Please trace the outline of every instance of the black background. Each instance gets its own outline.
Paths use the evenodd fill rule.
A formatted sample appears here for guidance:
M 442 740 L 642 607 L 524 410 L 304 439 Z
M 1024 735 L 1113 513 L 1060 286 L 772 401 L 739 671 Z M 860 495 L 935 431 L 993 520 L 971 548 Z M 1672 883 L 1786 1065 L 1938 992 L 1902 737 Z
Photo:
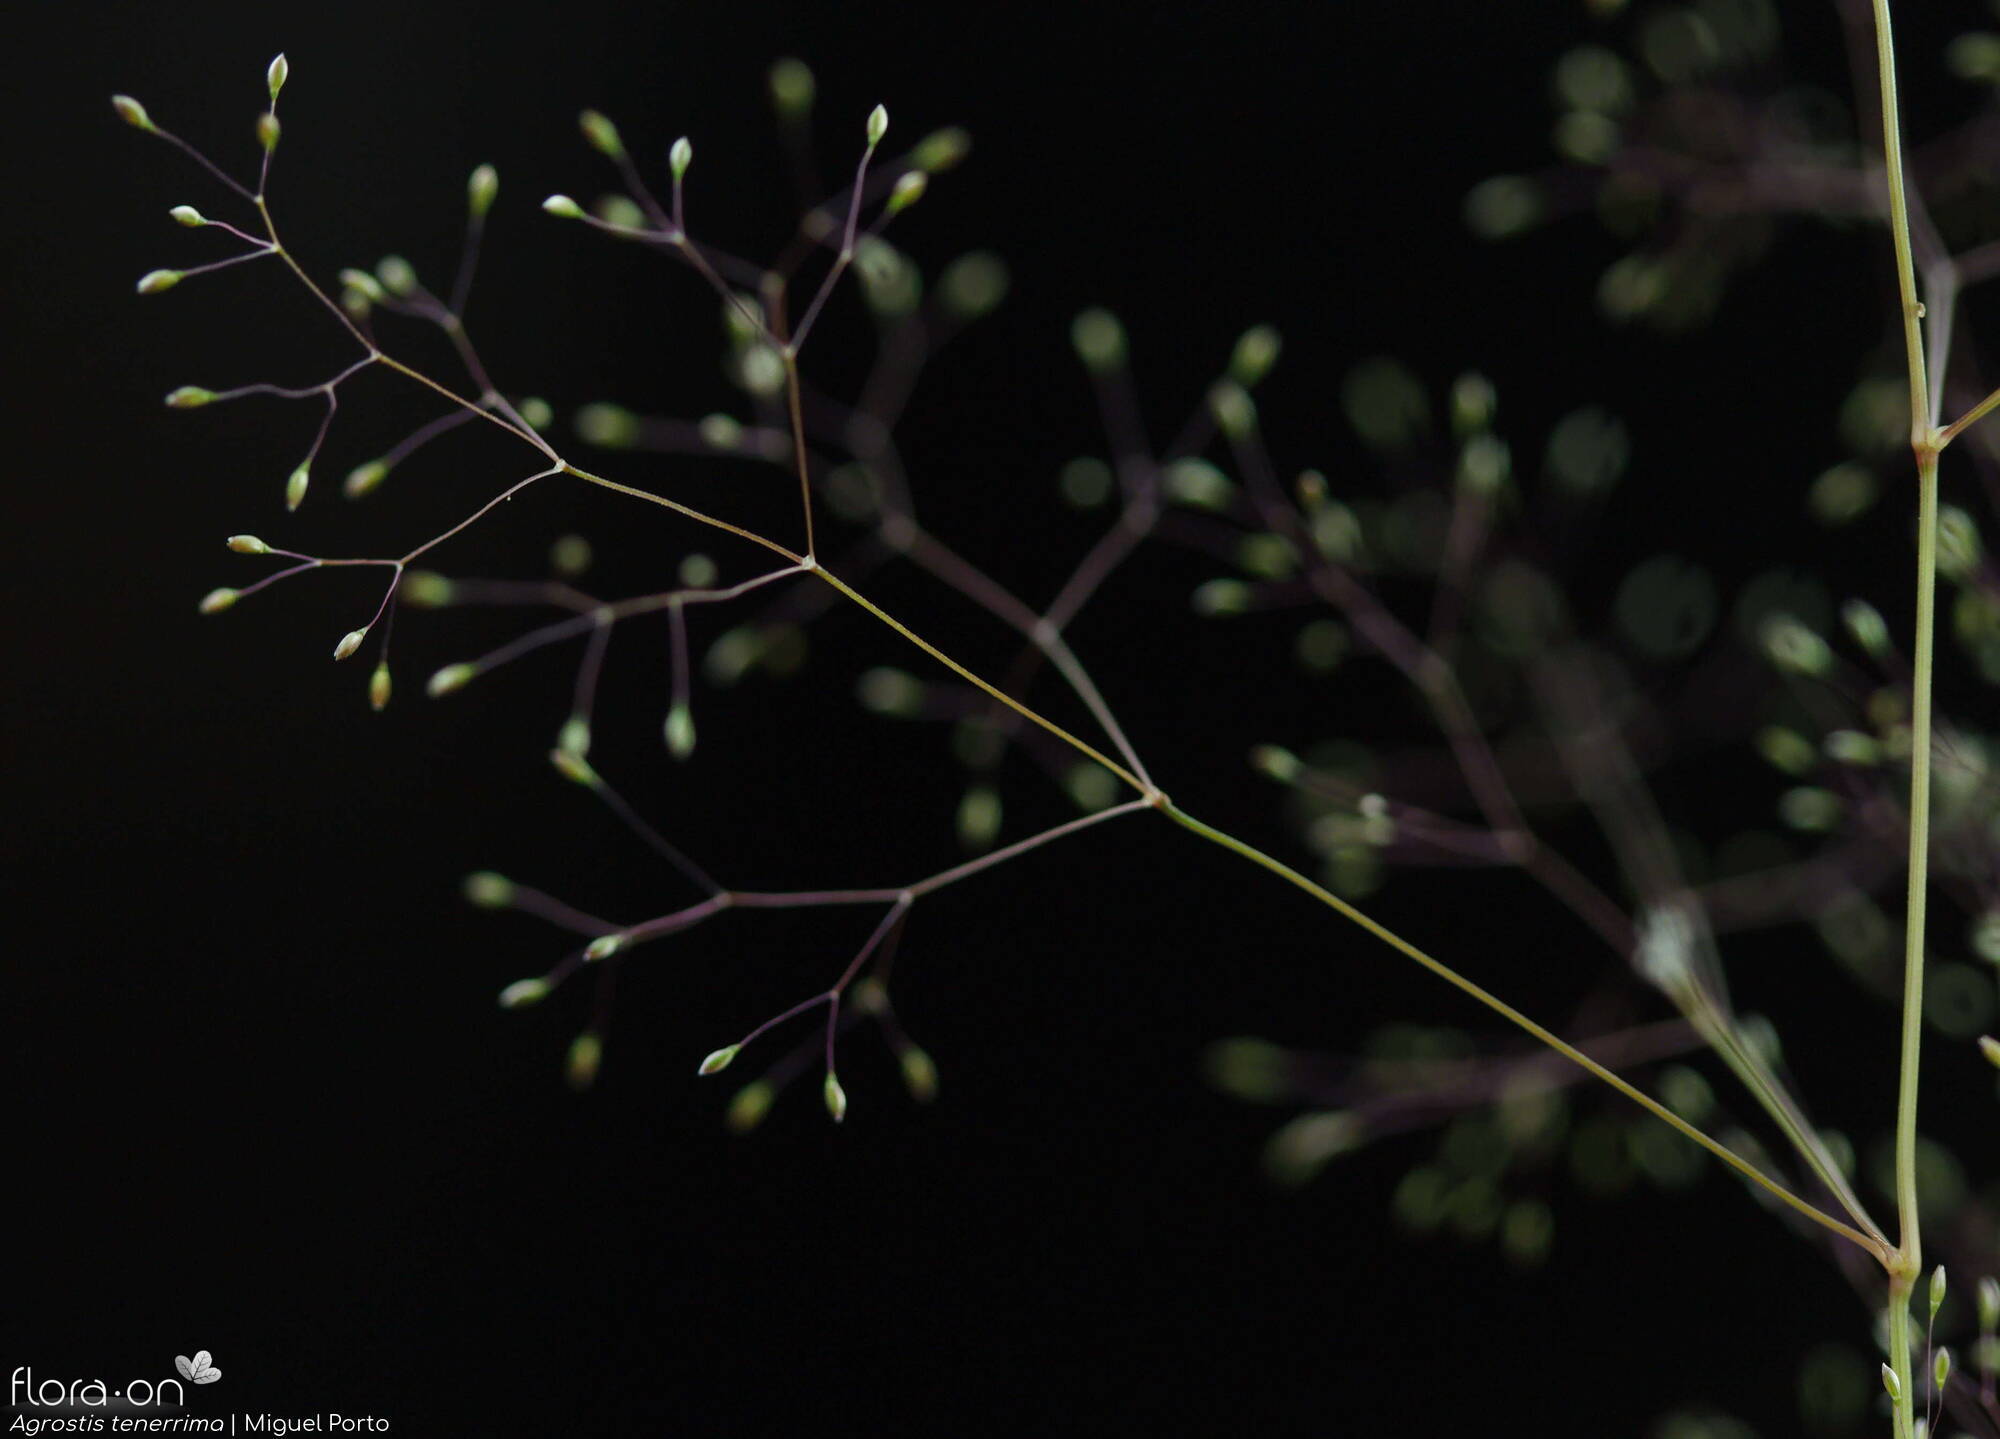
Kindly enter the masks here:
M 396 385 L 356 386 L 306 508 L 287 519 L 278 496 L 312 419 L 277 403 L 171 415 L 157 399 L 177 383 L 313 382 L 345 360 L 328 322 L 259 266 L 137 301 L 136 276 L 209 253 L 164 217 L 171 203 L 233 214 L 205 176 L 112 117 L 113 90 L 242 169 L 270 55 L 292 58 L 273 199 L 290 245 L 319 276 L 397 250 L 436 276 L 453 256 L 464 173 L 490 159 L 503 186 L 471 325 L 505 389 L 696 416 L 724 403 L 713 302 L 690 276 L 543 218 L 534 201 L 612 183 L 573 128 L 583 105 L 608 109 L 641 155 L 691 133 L 694 230 L 742 250 L 781 236 L 792 203 L 761 95 L 770 60 L 797 53 L 819 73 L 821 159 L 845 167 L 877 100 L 902 138 L 962 122 L 976 149 L 895 231 L 926 262 L 991 245 L 1014 269 L 1008 305 L 941 360 L 916 403 L 908 443 L 928 522 L 1024 594 L 1047 595 L 1095 532 L 1055 498 L 1060 463 L 1100 444 L 1066 326 L 1090 302 L 1122 314 L 1155 433 L 1178 421 L 1250 322 L 1276 322 L 1288 346 L 1261 408 L 1279 460 L 1365 490 L 1371 472 L 1337 418 L 1337 378 L 1363 356 L 1391 350 L 1439 386 L 1467 365 L 1492 374 L 1523 449 L 1577 402 L 1625 413 L 1640 458 L 1608 517 L 1607 573 L 1662 546 L 1700 546 L 1727 577 L 1812 553 L 1799 496 L 1837 452 L 1832 409 L 1885 330 L 1888 251 L 1876 235 L 1795 228 L 1713 331 L 1674 341 L 1606 331 L 1591 314 L 1594 277 L 1618 251 L 1585 221 L 1499 249 L 1466 236 L 1458 207 L 1470 183 L 1547 156 L 1547 64 L 1595 28 L 1581 4 L 1167 4 L 1127 7 L 577 4 L 22 7 L 5 100 L 8 678 L 4 839 L 9 926 L 7 1361 L 53 1376 L 165 1374 L 171 1355 L 208 1347 L 226 1376 L 194 1409 L 382 1415 L 401 1433 L 1073 1432 L 1122 1420 L 1181 1430 L 1464 1432 L 1515 1421 L 1553 1433 L 1635 1433 L 1673 1404 L 1718 1403 L 1788 1433 L 1798 1355 L 1829 1335 L 1865 1346 L 1865 1313 L 1829 1265 L 1724 1182 L 1605 1206 L 1559 1190 L 1554 1260 L 1522 1279 L 1490 1250 L 1400 1237 L 1386 1198 L 1420 1143 L 1368 1149 L 1297 1193 L 1264 1182 L 1257 1151 L 1274 1121 L 1203 1086 L 1201 1044 L 1240 1031 L 1338 1050 L 1391 1018 L 1482 1024 L 1459 1000 L 1271 882 L 1161 825 L 1129 820 L 921 905 L 904 946 L 900 1006 L 944 1075 L 939 1102 L 917 1109 L 867 1042 L 845 1051 L 851 1117 L 836 1131 L 804 1085 L 750 1138 L 728 1136 L 697 1058 L 823 981 L 867 931 L 857 914 L 727 921 L 630 966 L 595 1092 L 569 1094 L 559 1060 L 585 1013 L 574 995 L 508 1015 L 490 997 L 560 951 L 534 920 L 466 909 L 457 878 L 486 865 L 622 916 L 669 909 L 684 893 L 541 757 L 566 709 L 568 662 L 551 656 L 432 704 L 420 676 L 485 644 L 487 616 L 404 616 L 395 704 L 376 717 L 330 646 L 373 607 L 368 585 L 318 577 L 202 621 L 193 600 L 259 570 L 218 543 L 237 530 L 331 551 L 405 544 L 526 471 L 503 446 L 461 437 L 375 507 L 345 507 L 331 479 L 399 433 Z M 861 667 L 910 661 L 865 617 L 832 615 L 797 678 L 703 697 L 691 766 L 658 753 L 658 657 L 617 645 L 596 758 L 676 841 L 746 888 L 896 883 L 951 863 L 958 773 L 942 734 L 862 720 L 848 696 Z M 1166 553 L 1141 558 L 1075 635 L 1164 786 L 1187 808 L 1295 856 L 1275 795 L 1241 763 L 1249 744 L 1414 724 L 1403 695 L 1367 665 L 1306 687 L 1285 667 L 1289 627 L 1198 621 L 1184 595 L 1210 568 Z M 1383 916 L 1531 1008 L 1557 1014 L 1602 961 L 1556 914 L 1504 885 L 1430 877 L 1392 883 Z M 1794 938 L 1747 981 L 1761 1002 L 1828 1020 L 1839 1043 L 1795 1061 L 1825 1106 L 1862 1133 L 1884 1125 L 1894 1030 Z M 463 542 L 447 569 L 531 574 L 552 534 L 582 529 L 637 588 L 696 545 L 741 574 L 752 559 L 670 522 L 547 487 Z M 914 580 L 870 587 L 984 668 L 1005 662 L 1005 635 Z M 630 459 L 630 473 L 753 512 L 772 477 Z M 1785 5 L 1803 66 L 1846 90 L 1826 6 Z M 1004 771 L 1012 834 L 1064 814 L 1028 765 Z M 1841 576 L 1901 615 L 1901 537 Z M 1919 74 L 1974 5 L 1953 4 L 1906 40 Z M 815 362 L 833 390 L 860 325 L 838 310 Z

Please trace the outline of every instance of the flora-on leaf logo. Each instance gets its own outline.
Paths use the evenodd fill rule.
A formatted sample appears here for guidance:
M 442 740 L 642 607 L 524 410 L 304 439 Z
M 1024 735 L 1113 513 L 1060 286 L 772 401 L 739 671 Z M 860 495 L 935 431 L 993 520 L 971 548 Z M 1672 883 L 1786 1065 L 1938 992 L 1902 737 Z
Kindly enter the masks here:
M 210 1384 L 220 1379 L 221 1371 L 213 1366 L 210 1351 L 200 1350 L 190 1359 L 185 1356 L 175 1356 L 175 1366 L 182 1377 L 195 1384 Z

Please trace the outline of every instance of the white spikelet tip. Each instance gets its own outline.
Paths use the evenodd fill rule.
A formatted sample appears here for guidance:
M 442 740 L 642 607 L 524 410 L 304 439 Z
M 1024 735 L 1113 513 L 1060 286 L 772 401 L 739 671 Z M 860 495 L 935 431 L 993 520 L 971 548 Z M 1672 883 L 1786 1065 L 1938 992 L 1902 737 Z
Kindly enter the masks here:
M 240 534 L 229 537 L 226 543 L 229 549 L 237 553 L 256 555 L 268 554 L 270 550 L 266 543 L 254 535 Z
M 886 134 L 889 122 L 888 113 L 883 105 L 879 104 L 873 108 L 868 117 L 866 128 L 868 147 L 872 149 L 879 145 Z
M 133 127 L 145 131 L 150 131 L 155 128 L 142 104 L 133 97 L 121 94 L 113 96 L 111 102 L 120 118 Z
M 739 1052 L 741 1045 L 730 1045 L 712 1052 L 704 1058 L 698 1069 L 698 1074 L 705 1077 L 718 1073 L 727 1068 Z
M 168 213 L 180 225 L 191 228 L 204 226 L 209 222 L 194 207 L 186 205 L 176 205 Z
M 542 203 L 542 209 L 547 213 L 558 218 L 571 219 L 581 219 L 584 212 L 577 202 L 567 195 L 555 194 L 546 198 Z
M 288 59 L 281 53 L 270 62 L 267 71 L 267 85 L 271 100 L 275 102 L 289 75 Z
M 367 635 L 367 627 L 348 632 L 342 637 L 335 648 L 333 657 L 337 661 L 342 661 L 350 657 L 357 651 Z
M 690 140 L 685 135 L 674 141 L 670 149 L 669 159 L 672 176 L 677 181 L 684 177 L 691 164 L 693 151 Z
M 199 602 L 198 611 L 204 615 L 216 614 L 233 606 L 241 595 L 239 590 L 224 587 L 212 590 Z
M 626 935 L 613 933 L 597 937 L 584 949 L 584 958 L 591 962 L 597 962 L 617 954 L 626 944 Z
M 847 1111 L 847 1097 L 836 1076 L 830 1072 L 825 1079 L 823 1087 L 823 1096 L 829 1114 L 836 1123 L 843 1122 Z

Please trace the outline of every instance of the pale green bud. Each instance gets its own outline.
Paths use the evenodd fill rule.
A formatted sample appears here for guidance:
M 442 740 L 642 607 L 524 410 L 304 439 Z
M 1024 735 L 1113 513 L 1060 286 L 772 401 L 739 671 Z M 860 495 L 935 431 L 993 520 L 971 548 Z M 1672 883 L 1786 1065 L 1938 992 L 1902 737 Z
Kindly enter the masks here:
M 1245 388 L 1232 380 L 1224 380 L 1211 387 L 1208 398 L 1211 411 L 1219 427 L 1225 435 L 1233 439 L 1244 439 L 1253 432 L 1256 424 L 1256 411 L 1254 402 Z
M 112 97 L 111 102 L 120 118 L 133 127 L 145 131 L 150 131 L 155 128 L 142 104 L 132 97 L 120 94 Z
M 1979 1326 L 1982 1332 L 1990 1334 L 2000 1327 L 2000 1279 L 1989 1276 L 1981 1278 L 1977 1286 L 1977 1309 Z M 1993 1051 L 1988 1056 L 2000 1065 L 2000 1044 L 1989 1038 L 1984 1040 L 1983 1044 L 1993 1046 Z
M 468 663 L 456 663 L 439 669 L 430 678 L 426 686 L 427 693 L 434 698 L 443 696 L 461 688 L 472 680 L 479 673 L 475 665 Z
M 600 936 L 592 940 L 583 950 L 585 961 L 596 962 L 611 957 L 624 948 L 627 942 L 627 935 L 614 933 Z
M 767 1114 L 775 1097 L 775 1091 L 767 1081 L 758 1080 L 738 1091 L 729 1104 L 726 1116 L 728 1125 L 733 1132 L 744 1133 L 755 1128 Z
M 1940 507 L 1937 517 L 1937 565 L 1940 575 L 1952 579 L 1961 579 L 1971 574 L 1980 562 L 1983 546 L 1977 526 L 1971 515 L 1963 509 L 1951 504 Z
M 475 220 L 483 220 L 496 200 L 499 182 L 496 168 L 490 164 L 480 164 L 471 173 L 468 180 L 468 206 L 471 217 Z
M 1008 287 L 1009 278 L 1005 265 L 989 252 L 974 252 L 961 257 L 948 265 L 939 280 L 939 297 L 946 310 L 956 318 L 965 321 L 976 319 L 992 311 L 1003 299 Z
M 1505 483 L 1511 470 L 1511 452 L 1506 442 L 1489 433 L 1481 433 L 1468 437 L 1461 451 L 1457 478 L 1461 487 L 1473 494 L 1494 494 Z
M 211 591 L 199 602 L 198 609 L 201 614 L 206 615 L 218 613 L 231 607 L 240 598 L 240 591 L 232 588 L 218 588 Z
M 1079 314 L 1073 322 L 1071 330 L 1072 345 L 1087 369 L 1093 374 L 1112 373 L 1123 367 L 1127 356 L 1127 345 L 1124 329 L 1115 316 L 1101 307 L 1092 307 Z
M 572 714 L 565 722 L 559 732 L 556 748 L 561 753 L 581 758 L 587 755 L 591 745 L 591 725 L 584 716 Z
M 1812 768 L 1818 759 L 1811 741 L 1795 730 L 1781 726 L 1770 726 L 1759 732 L 1755 740 L 1760 752 L 1769 763 L 1789 774 L 1803 774 Z
M 621 230 L 642 231 L 647 228 L 646 215 L 639 205 L 628 196 L 621 194 L 607 194 L 599 198 L 594 209 L 595 216 L 605 224 Z
M 1933 1382 L 1936 1388 L 1941 1391 L 1946 1387 L 1952 1370 L 1952 1356 L 1949 1348 L 1941 1347 L 1936 1350 L 1933 1362 Z
M 552 543 L 550 554 L 550 563 L 553 570 L 563 578 L 577 578 L 588 570 L 593 560 L 593 550 L 586 537 L 576 534 L 565 534 Z
M 537 977 L 515 981 L 504 988 L 499 995 L 500 1006 L 507 1009 L 525 1008 L 539 1002 L 550 993 L 550 986 L 545 979 Z
M 962 162 L 970 152 L 971 138 L 967 131 L 959 127 L 949 127 L 932 133 L 920 141 L 911 153 L 910 159 L 915 168 L 932 174 L 945 172 Z
M 896 181 L 886 205 L 886 213 L 893 216 L 920 200 L 927 187 L 928 177 L 923 170 L 912 170 L 899 177 Z
M 773 105 L 779 116 L 787 120 L 796 120 L 807 114 L 813 105 L 816 91 L 816 81 L 810 69 L 802 61 L 788 57 L 776 61 L 769 70 L 768 82 Z
M 712 1052 L 704 1058 L 698 1068 L 698 1076 L 709 1076 L 720 1072 L 728 1067 L 740 1051 L 740 1045 L 733 1044 Z
M 1822 638 L 1795 617 L 1780 614 L 1773 616 L 1764 623 L 1761 636 L 1766 652 L 1773 663 L 1781 669 L 1808 675 L 1822 675 L 1830 669 L 1832 662 L 1831 651 Z
M 413 267 L 408 260 L 399 255 L 388 255 L 379 260 L 375 268 L 375 275 L 389 293 L 399 296 L 409 296 L 418 288 L 418 280 Z
M 664 733 L 667 746 L 673 757 L 678 760 L 686 760 L 693 752 L 696 742 L 696 732 L 689 710 L 685 705 L 675 704 L 670 709 L 664 722 Z
M 1217 466 L 1202 458 L 1191 456 L 1172 461 L 1163 474 L 1163 486 L 1168 497 L 1175 502 L 1209 510 L 1222 510 L 1228 507 L 1234 497 L 1234 486 Z
M 1860 599 L 1851 599 L 1842 606 L 1841 614 L 1844 624 L 1861 648 L 1872 656 L 1881 656 L 1888 651 L 1890 641 L 1886 621 L 1875 607 Z
M 669 157 L 670 170 L 675 181 L 683 179 L 691 164 L 693 151 L 689 137 L 683 136 L 676 139 L 670 148 Z
M 480 871 L 467 876 L 462 885 L 462 891 L 467 901 L 477 907 L 487 909 L 501 909 L 511 906 L 515 892 L 515 885 L 504 876 L 492 871 Z
M 877 104 L 869 114 L 866 125 L 867 145 L 870 150 L 874 149 L 886 135 L 889 121 L 888 113 L 883 105 Z
M 310 483 L 310 462 L 302 462 L 288 477 L 285 493 L 285 503 L 288 510 L 295 511 L 303 501 Z
M 703 417 L 698 423 L 697 428 L 702 440 L 712 448 L 720 450 L 734 450 L 741 447 L 744 437 L 744 430 L 741 422 L 726 414 L 716 413 Z
M 281 53 L 270 62 L 267 71 L 267 84 L 271 100 L 275 102 L 289 75 L 289 64 L 285 55 Z
M 337 661 L 342 661 L 350 657 L 356 652 L 367 636 L 368 631 L 366 627 L 347 632 L 336 645 L 333 657 Z
M 226 542 L 229 549 L 238 553 L 256 555 L 262 555 L 270 552 L 269 546 L 259 538 L 252 535 L 240 534 L 229 537 Z
M 194 207 L 186 205 L 176 205 L 168 213 L 180 225 L 191 228 L 205 226 L 209 222 Z
M 1934 1320 L 1942 1306 L 1947 1292 L 1947 1277 L 1945 1267 L 1941 1264 L 1935 1267 L 1930 1277 L 1928 1291 L 1929 1317 Z
M 823 1096 L 828 1112 L 836 1123 L 843 1122 L 847 1111 L 847 1097 L 835 1074 L 829 1073 L 824 1080 L 823 1089 Z
M 566 1056 L 565 1075 L 568 1084 L 574 1090 L 581 1091 L 589 1088 L 594 1083 L 601 1064 L 603 1045 L 601 1037 L 593 1031 L 583 1031 L 573 1040 Z
M 640 435 L 640 426 L 637 417 L 622 407 L 604 401 L 583 406 L 575 416 L 576 433 L 588 443 L 608 448 L 622 448 L 634 444 Z
M 377 459 L 358 466 L 349 472 L 343 483 L 343 492 L 348 499 L 360 499 L 375 490 L 386 478 L 390 472 L 390 466 L 385 460 Z
M 698 589 L 714 586 L 719 576 L 719 571 L 714 561 L 707 555 L 697 552 L 693 552 L 683 557 L 678 568 L 678 580 L 683 587 Z
M 1198 586 L 1192 596 L 1191 603 L 1197 613 L 1209 616 L 1225 616 L 1243 614 L 1250 608 L 1253 592 L 1250 586 L 1241 581 L 1228 578 L 1218 578 Z
M 1979 1048 L 1983 1056 L 1997 1068 L 2000 1068 L 2000 1040 L 1990 1036 L 1981 1036 L 1978 1041 Z
M 1259 745 L 1251 751 L 1250 761 L 1253 768 L 1266 777 L 1281 783 L 1293 783 L 1303 769 L 1303 762 L 1289 750 L 1273 745 Z
M 259 116 L 256 125 L 256 135 L 259 145 L 268 153 L 274 150 L 280 138 L 281 127 L 275 114 L 267 111 Z
M 545 400 L 538 397 L 526 397 L 520 401 L 517 407 L 518 412 L 531 428 L 537 431 L 544 431 L 553 423 L 554 417 L 553 407 Z
M 384 303 L 388 297 L 382 286 L 370 272 L 356 268 L 346 268 L 339 272 L 339 281 L 349 289 L 357 292 L 372 303 Z
M 960 841 L 969 850 L 982 850 L 990 846 L 998 834 L 1002 823 L 1003 809 L 999 794 L 991 786 L 975 785 L 965 792 L 957 812 L 956 825 Z
M 1228 367 L 1228 377 L 1247 389 L 1259 383 L 1274 366 L 1281 350 L 1281 338 L 1273 326 L 1258 325 L 1243 333 L 1234 347 Z
M 553 216 L 566 219 L 580 219 L 584 213 L 581 207 L 568 195 L 554 194 L 546 198 L 542 203 L 543 210 Z
M 598 781 L 595 772 L 581 754 L 570 750 L 558 748 L 549 753 L 550 762 L 564 777 L 579 785 L 592 786 Z
M 204 406 L 214 401 L 217 397 L 216 393 L 205 388 L 194 386 L 182 386 L 169 393 L 165 398 L 165 403 L 168 407 L 178 409 L 190 409 Z
M 137 283 L 136 288 L 138 294 L 147 295 L 161 293 L 172 288 L 180 282 L 185 272 L 169 269 L 157 269 L 146 273 Z
M 863 673 L 857 684 L 857 693 L 861 704 L 873 713 L 896 718 L 916 718 L 922 713 L 927 690 L 922 681 L 900 669 L 882 666 L 871 668 Z
M 586 110 L 579 116 L 579 125 L 586 140 L 594 148 L 611 158 L 622 158 L 625 152 L 620 135 L 612 121 L 598 111 Z
M 929 1102 L 936 1097 L 938 1082 L 936 1067 L 930 1056 L 920 1048 L 912 1046 L 899 1053 L 899 1061 L 905 1083 L 913 1098 L 921 1102 Z
M 379 712 L 385 708 L 391 698 L 392 686 L 391 674 L 386 661 L 381 661 L 372 673 L 369 686 L 369 698 L 372 710 Z
M 1475 372 L 1468 372 L 1455 381 L 1449 398 L 1454 431 L 1461 435 L 1482 431 L 1491 425 L 1497 412 L 1497 391 L 1489 378 Z
M 1880 1365 L 1883 1385 L 1892 1402 L 1900 1402 L 1902 1395 L 1902 1381 L 1894 1368 L 1886 1363 Z

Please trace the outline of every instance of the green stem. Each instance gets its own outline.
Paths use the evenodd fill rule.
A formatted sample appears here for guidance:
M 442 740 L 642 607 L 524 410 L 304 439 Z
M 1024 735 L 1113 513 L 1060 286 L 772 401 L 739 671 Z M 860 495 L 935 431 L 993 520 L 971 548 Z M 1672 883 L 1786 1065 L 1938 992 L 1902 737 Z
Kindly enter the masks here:
M 1873 0 L 1889 205 L 1909 381 L 1911 439 L 1919 485 L 1917 598 L 1913 667 L 1906 938 L 1895 1149 L 1899 1244 L 1890 1261 L 1889 1307 L 1890 1361 L 1900 1381 L 1896 1407 L 1896 1432 L 1903 1439 L 1913 1436 L 1917 1384 L 1911 1361 L 1907 1297 L 1922 1260 L 1916 1169 L 1916 1132 L 1925 953 L 1925 926 L 1928 872 L 1936 547 L 1937 460 L 1942 438 L 1928 409 L 1928 394 L 1903 161 L 1892 27 L 1888 0 Z
M 1546 1028 L 1287 865 L 1243 841 L 1196 820 L 1162 797 L 1157 805 L 1164 815 L 1193 833 L 1279 876 L 1603 1081 L 1793 1209 L 1882 1260 L 1886 1246 L 1823 1211 L 1766 1176 L 1753 1165 Z

